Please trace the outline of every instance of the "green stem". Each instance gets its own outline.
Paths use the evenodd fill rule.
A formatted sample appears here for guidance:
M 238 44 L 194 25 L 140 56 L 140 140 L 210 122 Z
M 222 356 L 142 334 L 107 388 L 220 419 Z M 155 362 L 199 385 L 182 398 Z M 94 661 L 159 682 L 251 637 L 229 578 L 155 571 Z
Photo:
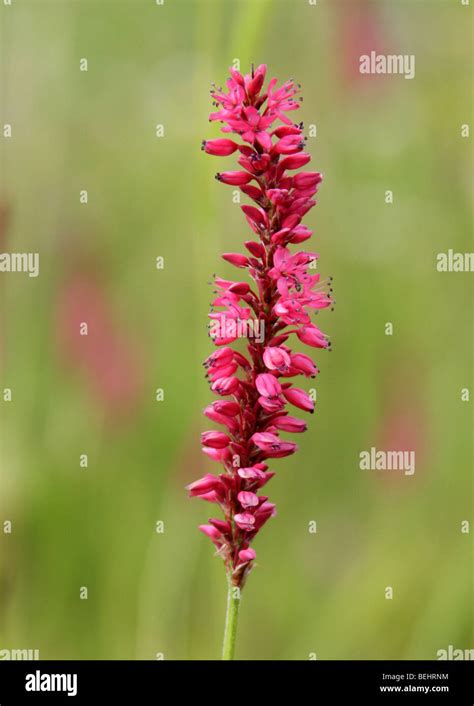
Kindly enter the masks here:
M 234 658 L 237 627 L 240 603 L 240 593 L 238 588 L 234 586 L 229 577 L 228 584 L 228 592 L 225 627 L 222 656 L 222 660 L 233 660 Z

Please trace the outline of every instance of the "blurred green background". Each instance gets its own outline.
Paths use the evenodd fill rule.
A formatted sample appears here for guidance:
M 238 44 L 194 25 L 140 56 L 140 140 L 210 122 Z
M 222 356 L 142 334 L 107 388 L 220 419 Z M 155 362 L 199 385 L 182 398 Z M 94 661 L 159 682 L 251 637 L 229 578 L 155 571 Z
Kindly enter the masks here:
M 211 274 L 235 275 L 219 254 L 240 249 L 250 233 L 231 190 L 212 179 L 216 169 L 233 169 L 233 157 L 220 160 L 201 153 L 200 139 L 219 136 L 216 124 L 208 124 L 210 81 L 222 84 L 234 58 L 246 72 L 251 62 L 269 64 L 269 74 L 302 82 L 304 101 L 297 119 L 317 126 L 317 136 L 308 140 L 314 167 L 326 175 L 317 206 L 308 216 L 323 273 L 335 276 L 336 312 L 321 314 L 317 323 L 332 336 L 334 352 L 314 356 L 322 371 L 317 381 L 318 405 L 296 455 L 273 463 L 277 475 L 267 489 L 279 512 L 255 541 L 259 561 L 244 591 L 236 656 L 253 659 L 351 659 L 435 659 L 439 649 L 472 647 L 472 534 L 461 533 L 461 522 L 472 521 L 472 402 L 461 401 L 461 390 L 472 386 L 472 274 L 436 272 L 438 252 L 471 250 L 472 139 L 461 137 L 461 124 L 470 123 L 472 8 L 456 0 L 410 1 L 268 0 L 142 0 L 15 0 L 11 7 L 0 6 L 2 72 L 0 122 L 13 124 L 12 138 L 1 140 L 0 252 L 40 252 L 40 276 L 0 274 L 1 345 L 0 390 L 12 388 L 12 402 L 1 400 L 0 521 L 12 521 L 12 534 L 0 532 L 0 649 L 38 648 L 42 659 L 188 659 L 219 658 L 226 600 L 225 572 L 210 543 L 196 528 L 214 512 L 209 504 L 187 499 L 184 485 L 216 468 L 200 451 L 199 433 L 210 426 L 200 412 L 211 399 L 200 365 L 211 349 L 206 330 Z M 359 470 L 359 453 L 371 448 L 416 450 L 416 475 Z M 370 51 L 416 55 L 416 77 L 359 75 L 359 56 Z M 79 337 L 79 323 L 89 324 L 89 336 Z M 385 204 L 385 190 L 393 190 L 394 204 Z M 88 204 L 80 204 L 79 191 L 88 190 Z M 80 467 L 80 454 L 88 454 L 88 468 Z M 385 587 L 393 586 L 393 600 L 385 600 Z M 385 323 L 393 322 L 393 336 L 385 335 Z M 80 600 L 80 587 L 88 587 L 88 600 Z M 317 521 L 317 534 L 308 532 L 309 522 Z M 89 71 L 78 70 L 84 57 Z

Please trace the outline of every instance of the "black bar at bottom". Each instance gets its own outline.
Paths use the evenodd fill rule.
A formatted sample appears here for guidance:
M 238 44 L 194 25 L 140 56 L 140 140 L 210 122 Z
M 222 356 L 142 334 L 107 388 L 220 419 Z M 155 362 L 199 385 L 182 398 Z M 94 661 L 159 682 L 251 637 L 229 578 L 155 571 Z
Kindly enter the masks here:
M 116 703 L 154 704 L 192 694 L 213 700 L 224 697 L 257 698 L 268 700 L 274 695 L 291 697 L 292 703 L 303 697 L 316 703 L 319 697 L 326 697 L 319 703 L 330 703 L 362 696 L 381 703 L 408 697 L 425 702 L 434 700 L 445 703 L 474 704 L 473 663 L 458 661 L 383 661 L 251 661 L 220 662 L 206 661 L 6 661 L 0 662 L 0 706 L 41 703 L 56 704 L 86 704 L 104 700 L 107 704 Z

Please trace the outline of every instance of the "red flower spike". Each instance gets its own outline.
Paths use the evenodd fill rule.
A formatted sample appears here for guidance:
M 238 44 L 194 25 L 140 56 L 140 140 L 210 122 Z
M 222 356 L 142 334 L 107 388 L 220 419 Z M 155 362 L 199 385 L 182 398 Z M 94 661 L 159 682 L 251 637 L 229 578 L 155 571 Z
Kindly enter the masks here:
M 306 151 L 302 124 L 294 124 L 287 114 L 299 108 L 299 87 L 291 80 L 279 86 L 273 77 L 264 89 L 267 67 L 262 65 L 244 75 L 232 68 L 224 90 L 213 86 L 211 93 L 216 108 L 209 120 L 219 122 L 226 137 L 203 141 L 202 150 L 214 156 L 227 156 L 237 153 L 240 170 L 218 172 L 216 179 L 237 188 L 253 202 L 241 206 L 243 214 L 256 237 L 243 243 L 251 257 L 237 252 L 225 253 L 221 257 L 233 266 L 247 270 L 255 285 L 214 277 L 215 295 L 210 316 L 212 326 L 219 324 L 219 332 L 210 336 L 218 348 L 205 362 L 206 374 L 213 392 L 220 398 L 205 408 L 204 414 L 226 431 L 204 431 L 201 437 L 203 452 L 224 467 L 220 476 L 207 475 L 188 486 L 189 494 L 220 505 L 225 519 L 212 519 L 200 528 L 212 541 L 223 559 L 232 584 L 242 588 L 257 556 L 250 544 L 266 521 L 276 514 L 275 506 L 257 493 L 274 475 L 265 461 L 291 455 L 297 451 L 297 444 L 280 438 L 280 433 L 303 433 L 307 427 L 306 422 L 288 414 L 287 403 L 307 412 L 314 411 L 314 402 L 306 391 L 292 385 L 291 377 L 314 378 L 319 371 L 312 358 L 303 353 L 293 353 L 287 342 L 293 333 L 302 342 L 314 348 L 330 348 L 327 336 L 312 323 L 313 312 L 332 305 L 330 279 L 322 280 L 312 267 L 319 256 L 313 252 L 291 251 L 289 246 L 307 241 L 314 233 L 300 221 L 315 204 L 314 198 L 323 177 L 316 171 L 299 171 L 312 159 Z M 246 339 L 248 351 L 239 352 L 231 346 L 241 337 Z

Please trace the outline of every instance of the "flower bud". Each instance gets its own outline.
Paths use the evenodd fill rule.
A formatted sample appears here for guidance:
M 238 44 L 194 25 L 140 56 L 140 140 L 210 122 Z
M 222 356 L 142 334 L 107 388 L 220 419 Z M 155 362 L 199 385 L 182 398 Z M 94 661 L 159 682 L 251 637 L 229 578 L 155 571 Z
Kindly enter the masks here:
M 314 412 L 314 403 L 308 394 L 303 390 L 299 388 L 292 387 L 287 389 L 283 390 L 283 394 L 287 401 L 299 408 L 305 411 Z
M 206 153 L 217 156 L 227 156 L 235 152 L 238 146 L 236 143 L 229 139 L 218 138 L 220 139 L 208 140 L 204 140 L 202 143 L 202 148 Z
M 246 184 L 254 177 L 247 172 L 243 171 L 230 171 L 226 172 L 216 173 L 216 179 L 226 184 L 231 185 L 238 186 Z

